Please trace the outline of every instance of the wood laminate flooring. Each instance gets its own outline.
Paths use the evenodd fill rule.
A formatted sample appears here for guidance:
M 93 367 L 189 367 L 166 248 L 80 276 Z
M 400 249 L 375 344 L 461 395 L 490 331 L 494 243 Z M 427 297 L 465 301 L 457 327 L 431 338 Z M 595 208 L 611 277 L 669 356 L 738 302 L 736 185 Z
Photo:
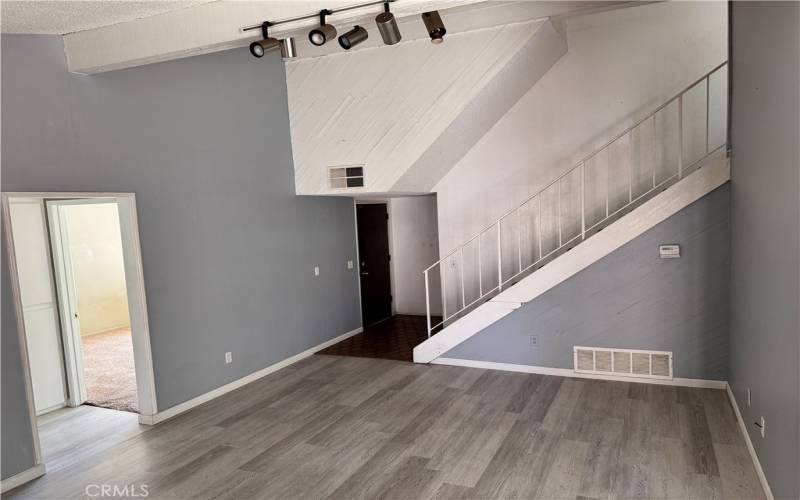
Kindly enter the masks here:
M 67 461 L 41 478 L 11 492 L 8 498 L 81 498 L 89 484 L 108 484 L 123 488 L 147 486 L 148 498 L 238 498 L 354 499 L 359 498 L 682 498 L 764 498 L 725 391 L 569 378 L 317 354 L 143 432 L 133 429 L 132 434 L 77 460 Z M 85 433 L 84 426 L 75 422 L 63 432 Z M 41 433 L 45 451 L 53 435 Z

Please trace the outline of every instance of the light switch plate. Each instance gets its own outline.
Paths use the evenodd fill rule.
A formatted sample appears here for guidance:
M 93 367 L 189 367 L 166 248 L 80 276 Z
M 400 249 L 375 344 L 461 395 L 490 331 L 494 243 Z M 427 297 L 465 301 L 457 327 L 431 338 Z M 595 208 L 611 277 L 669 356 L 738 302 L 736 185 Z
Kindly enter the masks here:
M 314 269 L 314 274 L 315 276 L 319 276 L 320 275 L 320 271 L 318 266 L 315 266 Z
M 353 262 L 352 260 L 348 260 L 347 263 L 347 269 L 353 269 Z

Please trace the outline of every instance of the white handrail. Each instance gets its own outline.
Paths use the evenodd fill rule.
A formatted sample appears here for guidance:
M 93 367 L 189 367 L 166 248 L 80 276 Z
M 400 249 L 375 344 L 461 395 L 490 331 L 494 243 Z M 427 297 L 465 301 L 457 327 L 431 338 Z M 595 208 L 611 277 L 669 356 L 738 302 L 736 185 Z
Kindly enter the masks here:
M 724 144 L 710 152 L 710 97 L 710 77 L 728 64 L 725 60 L 658 107 L 644 118 L 627 128 L 577 163 L 570 169 L 510 210 L 424 270 L 428 335 L 447 321 L 487 297 L 503 290 L 504 285 L 520 277 L 563 249 L 586 239 L 587 234 L 645 199 L 667 185 L 680 179 L 708 156 L 717 152 Z M 677 173 L 657 183 L 655 164 L 653 168 L 651 187 L 634 197 L 633 161 L 628 172 L 627 201 L 613 210 L 610 209 L 610 198 L 608 185 L 605 194 L 605 216 L 589 225 L 586 219 L 587 206 L 586 193 L 586 163 L 649 120 L 655 120 L 655 115 L 677 101 Z M 684 164 L 684 95 L 705 81 L 705 155 L 686 168 Z M 581 170 L 579 180 L 580 229 L 577 235 L 564 237 L 561 181 Z M 523 268 L 522 255 L 522 209 L 535 198 L 537 199 L 536 223 L 538 256 L 528 265 Z M 553 236 L 557 242 L 554 248 L 545 253 L 542 246 L 542 195 L 558 183 L 558 188 L 555 219 L 558 223 Z M 517 217 L 516 249 L 518 253 L 515 272 L 509 277 L 503 278 L 503 255 L 502 234 L 506 231 L 502 227 L 506 218 L 516 213 Z M 496 230 L 496 261 L 497 285 L 484 291 L 481 238 L 491 230 Z M 477 239 L 477 277 L 478 293 L 476 298 L 467 303 L 464 274 L 464 249 Z M 442 303 L 442 320 L 433 325 L 431 313 L 431 300 L 430 271 L 439 265 Z M 455 291 L 455 309 L 448 312 L 447 301 L 448 297 L 446 271 L 443 264 L 454 256 L 458 253 L 458 280 L 460 290 Z

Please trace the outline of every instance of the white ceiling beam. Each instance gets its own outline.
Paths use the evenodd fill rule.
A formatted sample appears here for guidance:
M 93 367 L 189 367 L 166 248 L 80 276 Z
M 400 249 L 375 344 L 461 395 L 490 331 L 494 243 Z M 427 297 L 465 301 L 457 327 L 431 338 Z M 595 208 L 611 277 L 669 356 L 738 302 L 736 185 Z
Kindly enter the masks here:
M 310 14 L 322 10 L 364 3 L 368 1 L 288 1 L 212 2 L 154 16 L 95 29 L 64 35 L 64 43 L 69 71 L 88 74 L 114 70 L 245 46 L 260 37 L 260 31 L 241 32 L 241 28 L 267 21 L 275 21 Z M 442 9 L 477 3 L 481 0 L 398 0 L 392 4 L 392 9 L 398 17 L 415 15 L 429 10 Z M 330 17 L 330 22 L 343 27 L 372 18 L 382 9 L 379 5 L 343 12 Z M 318 24 L 316 18 L 273 27 L 269 33 L 279 38 L 306 33 L 312 27 Z
M 370 0 L 341 0 L 314 1 L 271 0 L 267 1 L 216 1 L 158 15 L 89 30 L 63 35 L 68 71 L 86 74 L 98 73 L 246 46 L 261 37 L 260 30 L 242 32 L 243 27 L 256 25 L 264 21 L 275 21 L 311 14 L 324 9 L 333 9 L 365 3 Z M 534 19 L 572 14 L 618 7 L 636 2 L 593 0 L 561 1 L 413 0 L 396 0 L 391 3 L 405 42 L 427 36 L 419 16 L 423 11 L 440 10 L 449 34 Z M 336 42 L 316 48 L 307 41 L 307 32 L 318 24 L 318 19 L 313 18 L 276 26 L 270 29 L 270 34 L 278 39 L 294 35 L 300 57 L 316 57 L 342 51 Z M 362 24 L 370 33 L 370 38 L 353 51 L 382 45 L 373 19 L 382 9 L 379 4 L 331 15 L 327 20 L 342 33 L 355 24 Z

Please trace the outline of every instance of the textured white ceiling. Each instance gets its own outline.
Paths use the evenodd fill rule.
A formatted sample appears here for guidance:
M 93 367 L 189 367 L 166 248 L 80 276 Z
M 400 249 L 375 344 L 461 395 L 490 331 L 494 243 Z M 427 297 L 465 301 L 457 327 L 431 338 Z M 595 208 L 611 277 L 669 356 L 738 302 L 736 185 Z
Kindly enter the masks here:
M 163 1 L 159 0 L 141 1 L 113 0 L 77 1 L 69 0 L 53 1 L 47 0 L 1 0 L 0 5 L 0 32 L 7 33 L 42 34 L 62 34 L 91 29 L 152 16 L 209 2 L 215 0 L 177 0 Z

